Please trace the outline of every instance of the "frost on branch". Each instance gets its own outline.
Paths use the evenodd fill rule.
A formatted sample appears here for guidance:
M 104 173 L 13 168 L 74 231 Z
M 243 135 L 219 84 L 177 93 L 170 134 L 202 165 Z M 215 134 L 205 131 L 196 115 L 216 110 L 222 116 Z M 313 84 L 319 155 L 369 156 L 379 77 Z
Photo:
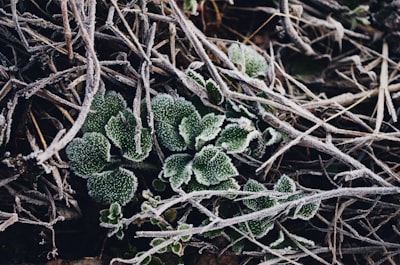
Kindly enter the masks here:
M 110 118 L 116 115 L 121 111 L 123 111 L 126 107 L 126 103 L 122 95 L 114 91 L 109 91 L 104 94 L 98 93 L 95 95 L 91 105 L 89 114 L 88 114 L 82 127 L 83 132 L 99 132 L 105 135 L 105 126 Z
M 230 178 L 226 180 L 214 185 L 208 186 L 200 184 L 196 181 L 190 181 L 187 187 L 187 191 L 190 192 L 197 191 L 212 190 L 231 191 L 240 190 L 240 186 L 237 181 L 233 178 Z M 229 199 L 233 199 L 237 196 L 234 194 L 230 194 L 227 191 L 227 195 L 223 196 Z
M 76 138 L 67 146 L 66 151 L 69 161 L 70 167 L 74 170 L 76 174 L 86 178 L 94 173 L 100 172 L 108 163 L 110 159 L 110 153 L 111 145 L 106 137 L 100 133 L 94 132 L 89 133 L 85 133 L 82 138 Z
M 240 66 L 240 70 L 245 73 L 251 77 L 256 77 L 260 76 L 265 77 L 268 70 L 268 64 L 264 57 L 261 55 L 254 49 L 250 46 L 247 46 L 242 44 L 234 43 L 229 47 L 228 51 L 228 55 L 231 61 L 236 64 Z
M 165 94 L 161 94 L 153 98 L 152 103 L 152 107 L 154 115 L 156 133 L 158 139 L 162 145 L 172 151 L 182 151 L 187 149 L 187 144 L 184 138 L 180 135 L 179 130 L 179 126 L 181 123 L 183 118 L 186 117 L 195 120 L 199 115 L 196 109 L 192 103 L 182 98 L 174 99 L 169 95 Z
M 190 181 L 192 173 L 192 161 L 191 163 L 192 156 L 185 154 L 173 154 L 165 160 L 163 170 L 161 173 L 163 178 L 168 178 L 173 188 L 179 188 L 181 185 L 186 184 Z
M 120 112 L 115 116 L 111 117 L 105 127 L 106 132 L 107 136 L 111 139 L 114 144 L 122 150 L 124 157 L 130 160 L 138 162 L 143 161 L 149 154 L 152 148 L 152 142 L 151 135 L 149 129 L 143 128 L 141 129 L 140 142 L 140 152 L 137 151 L 137 144 L 135 140 L 136 136 L 136 127 L 137 123 L 133 113 L 127 109 Z
M 218 148 L 212 145 L 204 146 L 201 151 L 196 154 L 193 160 L 192 169 L 195 175 L 197 182 L 206 186 L 215 185 L 239 174 L 236 168 L 232 163 L 230 158 Z
M 105 204 L 111 204 L 116 202 L 123 206 L 127 204 L 131 200 L 135 193 L 137 188 L 137 179 L 133 172 L 123 168 L 119 168 L 111 171 L 106 171 L 99 173 L 95 174 L 88 179 L 87 183 L 89 194 L 93 199 L 100 203 Z
M 244 152 L 249 145 L 251 141 L 257 138 L 260 134 L 260 132 L 250 125 L 250 120 L 246 118 L 242 117 L 239 122 L 243 121 L 249 124 L 244 126 L 243 124 L 239 123 L 230 124 L 225 127 L 220 136 L 216 142 L 216 146 L 220 146 L 226 150 L 228 154 L 240 153 Z

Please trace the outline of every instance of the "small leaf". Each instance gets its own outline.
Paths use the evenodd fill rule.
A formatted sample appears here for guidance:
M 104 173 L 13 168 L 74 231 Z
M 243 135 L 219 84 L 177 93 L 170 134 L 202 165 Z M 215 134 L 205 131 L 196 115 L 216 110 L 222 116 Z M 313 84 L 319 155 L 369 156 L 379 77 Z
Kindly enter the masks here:
M 192 79 L 198 84 L 203 87 L 207 86 L 203 76 L 197 72 L 191 69 L 187 69 L 186 71 L 186 75 Z
M 305 220 L 309 220 L 314 217 L 318 210 L 320 205 L 320 202 L 316 202 L 314 203 L 310 203 L 302 205 L 297 207 L 294 213 L 293 219 L 297 218 L 300 219 Z
M 238 175 L 238 171 L 232 163 L 230 158 L 218 148 L 212 145 L 208 145 L 195 155 L 193 160 L 192 169 L 195 175 L 197 182 L 206 186 L 215 185 L 234 176 Z
M 252 199 L 245 199 L 243 200 L 243 204 L 250 209 L 254 211 L 257 211 L 275 206 L 277 202 L 276 201 L 275 199 L 271 198 L 268 196 L 262 196 Z M 260 193 L 261 196 L 263 192 L 264 192 L 268 191 L 266 187 L 260 183 L 255 180 L 251 179 L 249 179 L 243 188 L 243 191 L 255 192 Z
M 198 150 L 208 141 L 210 141 L 214 139 L 218 134 L 221 130 L 221 127 L 225 119 L 225 115 L 216 115 L 213 113 L 209 113 L 202 118 L 201 123 L 201 131 L 195 138 L 195 149 Z
M 159 141 L 162 145 L 172 151 L 182 151 L 187 149 L 187 144 L 184 139 L 179 132 L 179 127 L 184 117 L 188 117 L 192 115 L 197 116 L 199 115 L 196 109 L 193 104 L 186 100 L 182 98 L 174 99 L 169 95 L 165 94 L 160 94 L 152 99 L 152 107 L 154 115 L 156 133 Z
M 228 154 L 240 153 L 244 152 L 249 145 L 252 140 L 257 138 L 260 134 L 260 132 L 251 127 L 244 127 L 239 124 L 228 124 L 225 128 L 216 142 L 216 145 L 226 149 Z
M 299 248 L 296 243 L 300 244 L 305 247 L 313 247 L 316 245 L 313 241 L 297 235 L 291 234 L 290 235 L 291 238 L 287 237 L 282 231 L 279 231 L 279 235 L 278 239 L 270 244 L 271 249 L 275 249 L 290 250 L 299 249 Z M 292 241 L 295 240 L 296 242 Z
M 119 203 L 121 205 L 125 205 L 131 200 L 135 193 L 137 188 L 137 179 L 133 172 L 123 168 L 119 168 L 119 169 L 111 171 L 104 171 L 104 172 L 95 174 L 89 178 L 87 182 L 88 190 L 89 195 L 95 200 L 100 203 L 105 204 L 111 204 L 115 202 Z
M 205 84 L 205 87 L 207 91 L 208 95 L 211 99 L 214 102 L 218 105 L 220 105 L 223 103 L 224 99 L 223 93 L 222 92 L 219 86 L 214 80 L 210 79 L 208 79 Z
M 95 132 L 85 133 L 82 138 L 76 138 L 68 145 L 66 149 L 66 153 L 68 157 L 70 166 L 79 176 L 86 178 L 90 175 L 94 173 L 100 172 L 108 163 L 110 159 L 110 153 L 111 145 L 108 140 L 105 136 L 99 133 Z
M 166 240 L 163 238 L 154 238 L 152 241 L 151 239 L 150 246 L 155 247 L 165 242 Z M 167 247 L 164 247 L 160 249 L 156 252 L 161 253 L 165 253 L 167 251 Z
M 166 159 L 163 168 L 163 177 L 169 180 L 171 184 L 172 188 L 176 189 L 185 183 L 186 185 L 190 181 L 192 173 L 192 161 L 191 163 L 192 157 L 187 154 L 173 154 Z
M 191 15 L 196 15 L 194 16 L 198 15 L 197 9 L 198 5 L 197 0 L 184 0 L 183 7 L 184 11 L 187 12 L 191 12 Z
M 118 240 L 122 240 L 124 237 L 124 232 L 121 228 L 120 230 L 117 230 L 119 231 L 115 234 Z
M 146 257 L 140 264 L 141 265 L 146 265 L 150 264 L 150 263 L 152 260 L 152 256 L 150 255 Z M 140 257 L 142 255 L 146 253 L 143 251 L 140 252 L 139 251 L 136 255 L 136 257 Z
M 190 149 L 194 149 L 195 147 L 195 141 L 197 136 L 201 130 L 202 128 L 201 123 L 201 119 L 200 115 L 196 112 L 196 114 L 190 115 L 188 117 L 184 117 L 181 122 L 179 126 L 179 133 L 182 137 L 184 140 L 186 144 Z
M 133 114 L 130 110 L 126 109 L 126 110 L 120 112 L 115 116 L 111 117 L 105 127 L 106 132 L 108 137 L 112 140 L 114 144 L 122 150 L 124 157 L 128 159 L 136 162 L 140 162 L 147 158 L 152 148 L 152 141 L 150 131 L 149 129 L 141 128 L 140 146 L 141 152 L 137 152 L 137 144 L 135 140 L 137 134 L 136 129 L 137 122 Z
M 161 181 L 163 180 L 158 179 L 154 179 L 152 182 L 152 185 L 154 189 L 155 190 L 159 192 L 161 192 L 165 191 L 166 187 L 165 182 Z
M 172 253 L 173 253 L 181 257 L 182 255 L 183 257 L 184 251 L 183 245 L 179 242 L 174 242 L 171 246 Z
M 233 43 L 228 50 L 228 55 L 230 60 L 240 66 L 240 70 L 245 73 L 251 77 L 255 77 L 260 76 L 265 77 L 268 70 L 268 64 L 263 56 L 258 53 L 255 49 L 250 46 L 242 45 L 244 44 Z
M 286 175 L 282 175 L 274 186 L 274 191 L 285 193 L 292 193 L 296 191 L 296 186 L 294 181 Z
M 177 226 L 177 230 L 185 230 L 190 229 L 194 226 L 191 224 L 182 223 Z M 182 242 L 187 242 L 191 239 L 192 235 L 184 235 L 186 236 L 181 236 L 180 239 Z
M 279 143 L 282 139 L 283 138 L 282 134 L 278 131 L 271 127 L 268 127 L 263 133 L 264 138 L 266 138 L 268 134 L 268 141 L 267 139 L 265 145 L 267 146 L 271 146 L 271 145 Z
M 123 111 L 126 107 L 126 103 L 122 95 L 114 91 L 110 91 L 104 94 L 98 92 L 96 95 L 95 95 L 91 105 L 89 114 L 88 114 L 82 127 L 83 132 L 97 132 L 101 133 L 105 135 L 105 126 L 110 118 L 116 115 L 121 111 Z

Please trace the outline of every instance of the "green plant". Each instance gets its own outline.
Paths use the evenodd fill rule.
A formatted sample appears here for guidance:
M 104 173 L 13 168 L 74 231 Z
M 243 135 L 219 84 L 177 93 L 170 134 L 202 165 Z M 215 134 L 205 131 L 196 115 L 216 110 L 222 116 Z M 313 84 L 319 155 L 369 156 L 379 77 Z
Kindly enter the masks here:
M 228 55 L 230 60 L 239 66 L 241 71 L 245 73 L 251 77 L 256 77 L 260 76 L 265 77 L 268 70 L 268 64 L 263 56 L 261 55 L 250 46 L 248 46 L 238 43 L 233 43 L 228 50 Z
M 84 132 L 82 138 L 76 138 L 67 146 L 66 151 L 71 167 L 77 175 L 87 179 L 88 192 L 91 197 L 98 202 L 104 204 L 111 204 L 117 201 L 120 205 L 124 205 L 132 199 L 137 188 L 137 178 L 133 172 L 122 167 L 131 163 L 125 163 L 125 159 L 130 162 L 142 162 L 149 154 L 152 148 L 152 143 L 149 129 L 145 128 L 137 128 L 137 122 L 131 110 L 126 107 L 126 103 L 122 96 L 115 92 L 111 91 L 104 94 L 99 92 L 95 96 L 91 107 L 91 111 L 86 119 L 82 128 Z M 111 150 L 119 149 L 119 153 L 111 154 Z M 139 134 L 140 142 L 136 140 Z
M 152 104 L 155 120 L 156 130 L 156 134 L 162 146 L 172 151 L 188 151 L 184 153 L 175 153 L 166 158 L 160 178 L 171 183 L 172 188 L 176 189 L 182 187 L 189 189 L 193 188 L 200 189 L 207 187 L 211 189 L 219 189 L 227 184 L 232 189 L 239 189 L 239 186 L 233 178 L 239 174 L 229 155 L 234 154 L 243 153 L 248 150 L 251 142 L 255 139 L 261 138 L 262 133 L 256 129 L 251 120 L 245 117 L 227 120 L 225 115 L 217 115 L 213 113 L 205 114 L 202 118 L 194 105 L 182 98 L 173 99 L 170 95 L 162 94 L 153 98 Z M 195 151 L 195 153 L 189 152 L 189 150 Z M 201 81 L 200 77 L 195 78 Z M 230 123 L 225 124 L 226 120 Z M 191 183 L 190 187 L 187 185 Z
M 124 231 L 122 230 L 126 227 L 121 222 L 123 216 L 122 212 L 122 208 L 120 204 L 116 202 L 112 202 L 114 203 L 111 203 L 108 209 L 104 209 L 100 211 L 100 226 L 104 227 L 109 229 L 107 236 L 110 237 L 114 235 L 119 239 L 123 239 L 124 235 Z

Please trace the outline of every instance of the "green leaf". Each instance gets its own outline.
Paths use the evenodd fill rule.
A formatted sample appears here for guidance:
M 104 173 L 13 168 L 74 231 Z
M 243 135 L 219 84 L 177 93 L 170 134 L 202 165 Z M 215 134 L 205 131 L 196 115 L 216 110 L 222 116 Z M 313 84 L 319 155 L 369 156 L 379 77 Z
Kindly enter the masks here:
M 137 136 L 136 127 L 137 123 L 133 113 L 127 109 L 120 112 L 115 116 L 111 117 L 105 127 L 106 132 L 108 137 L 112 140 L 114 144 L 122 150 L 124 157 L 128 159 L 136 162 L 140 162 L 147 158 L 152 148 L 152 141 L 150 131 L 149 129 L 143 128 L 141 129 L 140 144 L 140 152 L 137 151 L 136 134 Z
M 313 241 L 297 235 L 289 233 L 291 238 L 290 238 L 285 235 L 282 231 L 279 231 L 279 235 L 278 239 L 270 244 L 271 249 L 275 249 L 290 250 L 299 249 L 299 248 L 296 243 L 296 242 L 301 245 L 305 247 L 313 247 L 316 245 Z
M 186 75 L 192 79 L 198 84 L 203 87 L 207 86 L 203 76 L 199 73 L 191 69 L 187 69 L 186 71 Z
M 195 149 L 198 150 L 207 142 L 212 140 L 218 135 L 221 130 L 221 127 L 225 119 L 225 115 L 216 115 L 213 113 L 209 113 L 202 118 L 201 123 L 201 131 L 195 138 Z
M 309 220 L 314 217 L 318 210 L 320 205 L 320 202 L 316 202 L 314 203 L 310 203 L 301 205 L 297 207 L 294 213 L 293 219 L 297 219 L 296 218 L 304 220 Z
M 285 193 L 292 193 L 296 191 L 296 186 L 294 181 L 286 175 L 282 175 L 274 186 L 274 191 Z
M 225 128 L 216 142 L 216 146 L 220 146 L 226 150 L 228 154 L 240 153 L 244 152 L 249 145 L 252 140 L 257 138 L 261 133 L 250 126 L 244 126 L 241 124 L 228 124 Z M 250 121 L 243 117 L 242 121 Z
M 155 238 L 151 240 L 150 245 L 150 246 L 155 247 L 165 242 L 166 240 L 163 238 Z M 164 247 L 160 249 L 156 252 L 160 253 L 164 253 L 169 249 L 166 247 Z
M 194 226 L 191 224 L 182 223 L 177 226 L 177 230 L 185 230 L 190 229 Z M 182 242 L 187 242 L 191 239 L 192 235 L 184 235 L 186 236 L 181 236 L 180 239 Z
M 154 115 L 156 133 L 159 141 L 162 145 L 172 151 L 182 151 L 187 149 L 187 144 L 184 139 L 179 132 L 179 127 L 184 117 L 195 116 L 199 116 L 197 111 L 193 104 L 186 100 L 182 98 L 174 99 L 169 95 L 165 94 L 160 94 L 152 99 L 152 107 Z
M 201 118 L 200 116 L 197 112 L 196 115 L 192 115 L 183 118 L 178 128 L 179 128 L 179 133 L 182 137 L 184 140 L 186 144 L 190 149 L 194 149 L 195 147 L 195 143 L 197 135 L 198 135 L 202 128 L 201 123 Z
M 70 142 L 66 149 L 66 153 L 68 157 L 70 167 L 80 176 L 86 178 L 90 175 L 94 173 L 100 172 L 108 163 L 110 159 L 110 153 L 111 145 L 108 140 L 105 136 L 99 133 L 95 132 L 85 133 L 82 138 L 76 138 Z
M 105 135 L 105 126 L 110 118 L 116 115 L 121 111 L 123 111 L 126 107 L 126 103 L 122 95 L 114 91 L 108 91 L 105 95 L 99 92 L 95 95 L 91 105 L 89 114 L 88 114 L 82 127 L 83 132 L 97 132 L 101 133 Z
M 163 177 L 170 180 L 171 185 L 174 189 L 178 188 L 185 183 L 186 185 L 190 181 L 192 173 L 192 156 L 185 154 L 173 154 L 166 159 L 163 168 Z
M 173 253 L 181 257 L 182 255 L 183 257 L 184 251 L 183 245 L 179 242 L 174 242 L 171 246 L 172 253 Z
M 192 169 L 195 175 L 197 182 L 206 186 L 215 185 L 234 176 L 238 175 L 238 171 L 232 163 L 230 158 L 218 148 L 212 145 L 204 146 L 201 151 L 196 154 L 193 160 Z
M 115 218 L 121 218 L 122 216 L 122 209 L 120 204 L 116 202 L 115 202 L 111 204 L 109 208 L 109 212 L 110 212 L 109 216 L 111 216 Z
M 243 204 L 250 209 L 254 211 L 256 211 L 275 206 L 277 203 L 275 199 L 271 198 L 268 196 L 263 196 L 252 199 L 245 199 L 243 200 Z M 266 187 L 260 183 L 255 180 L 251 179 L 249 179 L 243 188 L 243 191 L 255 192 L 260 193 L 261 196 L 264 191 L 265 193 L 268 191 Z
M 191 12 L 191 15 L 198 15 L 197 9 L 198 5 L 197 0 L 184 0 L 183 4 L 183 8 L 185 12 Z
M 207 91 L 208 95 L 212 101 L 216 103 L 217 105 L 221 105 L 222 104 L 224 100 L 224 96 L 219 86 L 214 80 L 210 79 L 208 79 L 205 84 L 205 87 Z
M 131 200 L 135 193 L 137 188 L 137 179 L 133 172 L 123 168 L 118 168 L 117 170 L 109 171 L 104 171 L 104 172 L 95 174 L 89 178 L 87 182 L 88 190 L 89 195 L 95 200 L 100 203 L 105 204 L 111 204 L 115 202 L 119 203 L 121 205 L 125 205 Z
M 254 49 L 250 46 L 242 45 L 244 44 L 233 43 L 228 50 L 228 55 L 231 61 L 239 66 L 241 71 L 245 73 L 251 77 L 255 77 L 260 76 L 265 77 L 269 67 L 267 62 L 263 56 L 261 55 Z

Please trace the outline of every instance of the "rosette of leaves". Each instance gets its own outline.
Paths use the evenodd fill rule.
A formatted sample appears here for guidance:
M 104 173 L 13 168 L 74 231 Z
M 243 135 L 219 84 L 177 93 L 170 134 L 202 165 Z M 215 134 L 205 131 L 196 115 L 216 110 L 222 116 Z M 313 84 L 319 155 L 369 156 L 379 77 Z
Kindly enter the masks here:
M 106 134 L 112 141 L 116 146 L 120 148 L 123 153 L 123 156 L 128 159 L 136 162 L 140 162 L 144 160 L 149 154 L 152 148 L 152 141 L 150 131 L 149 129 L 143 128 L 140 131 L 140 143 L 136 143 L 137 128 L 136 127 L 137 123 L 135 118 L 133 114 L 129 109 L 124 109 L 126 110 L 121 111 L 115 116 L 111 117 L 105 127 Z
M 99 173 L 94 174 L 87 179 L 88 192 L 91 197 L 98 202 L 104 204 L 111 204 L 116 202 L 123 206 L 127 204 L 133 197 L 137 189 L 137 179 L 133 172 L 129 170 L 120 167 L 119 169 L 106 171 Z
M 105 135 L 105 126 L 111 117 L 117 115 L 121 111 L 126 110 L 126 102 L 122 96 L 122 95 L 114 91 L 107 91 L 105 94 L 100 92 L 96 93 L 94 97 L 91 105 L 89 114 L 88 114 L 82 127 L 82 131 L 87 132 L 97 132 L 101 133 Z
M 66 153 L 69 159 L 69 163 L 71 168 L 80 176 L 85 178 L 104 169 L 108 164 L 110 160 L 111 155 L 110 154 L 111 145 L 108 140 L 103 134 L 96 132 L 91 132 L 89 133 L 85 133 L 82 138 L 76 138 L 68 145 L 66 149 Z
M 200 184 L 208 187 L 219 184 L 239 174 L 236 168 L 232 163 L 230 158 L 218 148 L 212 145 L 209 145 L 204 147 L 192 157 L 190 154 L 174 154 L 166 159 L 161 174 L 163 179 L 169 179 L 170 183 L 173 188 L 178 188 L 184 184 L 188 184 L 194 174 L 196 181 Z
M 110 205 L 108 209 L 104 209 L 100 211 L 100 226 L 107 228 L 111 228 L 107 234 L 108 238 L 114 235 L 119 239 L 123 239 L 124 235 L 124 231 L 122 230 L 126 227 L 121 223 L 123 216 L 122 212 L 122 208 L 120 204 L 116 202 L 115 202 L 111 204 Z
M 267 73 L 269 67 L 267 62 L 263 56 L 258 53 L 255 49 L 250 46 L 245 46 L 247 45 L 237 43 L 233 43 L 228 50 L 228 56 L 231 61 L 239 66 L 241 71 L 245 73 L 251 77 L 256 77 L 260 76 L 265 77 Z

